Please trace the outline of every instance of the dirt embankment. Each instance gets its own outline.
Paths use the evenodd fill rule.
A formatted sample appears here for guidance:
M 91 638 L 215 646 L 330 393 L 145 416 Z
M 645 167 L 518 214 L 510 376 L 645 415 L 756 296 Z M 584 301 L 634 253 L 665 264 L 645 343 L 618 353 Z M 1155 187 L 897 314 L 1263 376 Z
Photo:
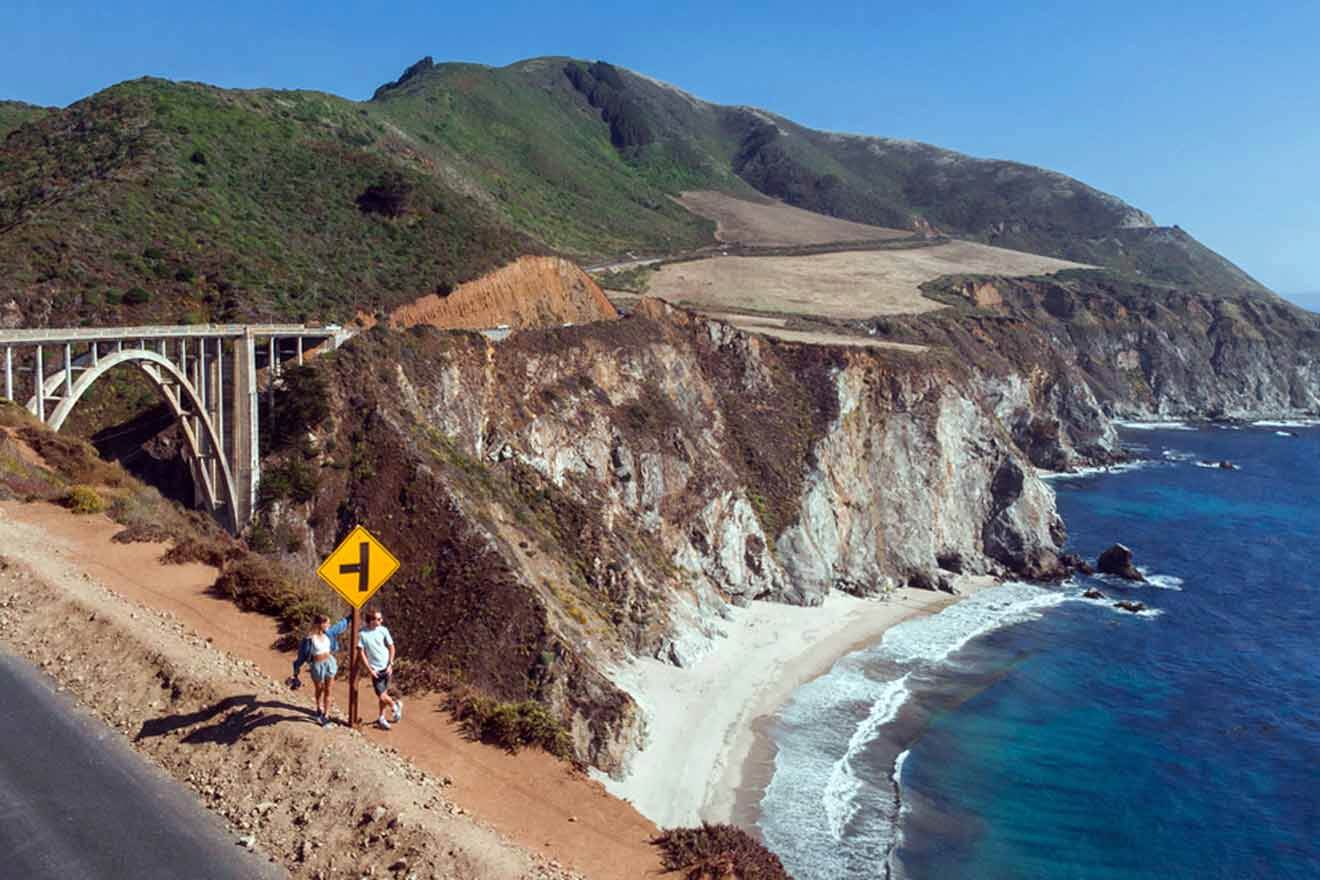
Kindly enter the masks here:
M 0 641 L 56 679 L 110 726 L 131 739 L 139 751 L 196 792 L 204 804 L 228 820 L 238 844 L 256 848 L 300 878 L 360 877 L 567 878 L 578 876 L 549 859 L 527 852 L 473 821 L 449 798 L 448 781 L 423 772 L 390 749 L 341 728 L 326 732 L 313 723 L 304 701 L 277 685 L 251 661 L 230 656 L 182 622 L 182 616 L 135 603 L 102 585 L 155 570 L 179 593 L 193 591 L 215 572 L 199 565 L 168 567 L 144 558 L 163 549 L 162 545 L 114 545 L 121 550 L 90 574 L 75 544 L 16 517 L 12 501 L 0 513 L 0 535 L 12 553 L 0 560 Z M 71 516 L 49 508 L 48 516 Z
M 458 287 L 447 295 L 429 294 L 390 313 L 390 324 L 399 329 L 423 324 L 446 329 L 484 329 L 505 325 L 518 329 L 613 319 L 619 316 L 598 285 L 575 264 L 559 257 L 525 256 L 504 267 Z
M 99 515 L 77 517 L 50 504 L 0 502 L 0 538 L 10 550 L 0 562 L 0 641 L 56 678 L 98 715 L 230 822 L 236 834 L 287 867 L 295 877 L 360 877 L 373 865 L 377 876 L 469 878 L 568 878 L 580 875 L 607 880 L 660 875 L 658 854 L 648 842 L 657 830 L 629 807 L 549 755 L 531 750 L 513 755 L 468 740 L 432 698 L 409 698 L 406 719 L 390 731 L 323 729 L 311 723 L 309 687 L 293 693 L 275 681 L 288 673 L 289 655 L 274 649 L 276 621 L 243 611 L 209 591 L 217 571 L 201 564 L 167 565 L 158 560 L 166 545 L 112 542 L 120 526 Z M 347 705 L 342 681 L 334 689 L 336 715 Z M 360 697 L 370 717 L 371 692 L 363 687 Z

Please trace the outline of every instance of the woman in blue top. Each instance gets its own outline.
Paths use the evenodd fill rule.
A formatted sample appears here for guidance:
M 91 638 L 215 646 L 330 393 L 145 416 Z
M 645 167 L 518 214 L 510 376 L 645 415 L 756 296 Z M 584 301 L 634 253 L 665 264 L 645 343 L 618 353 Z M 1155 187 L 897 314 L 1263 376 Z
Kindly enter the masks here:
M 300 668 L 305 663 L 310 663 L 310 672 L 314 687 L 318 722 L 324 727 L 330 726 L 331 685 L 338 671 L 335 653 L 338 649 L 337 639 L 351 623 L 351 615 L 332 626 L 327 615 L 317 614 L 313 619 L 313 629 L 300 643 L 298 656 L 293 662 L 293 679 L 300 681 Z

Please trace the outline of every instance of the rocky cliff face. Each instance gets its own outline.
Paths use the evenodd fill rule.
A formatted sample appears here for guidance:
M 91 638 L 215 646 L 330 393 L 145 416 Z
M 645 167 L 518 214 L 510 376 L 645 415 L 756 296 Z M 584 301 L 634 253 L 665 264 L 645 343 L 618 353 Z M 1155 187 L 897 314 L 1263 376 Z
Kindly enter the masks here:
M 382 596 L 414 681 L 463 680 L 505 699 L 540 698 L 555 707 L 570 726 L 581 758 L 616 772 L 643 725 L 630 699 L 601 672 L 629 656 L 648 655 L 685 665 L 709 648 L 725 604 L 764 600 L 816 605 L 830 589 L 873 595 L 900 583 L 937 587 L 954 572 L 1048 576 L 1057 571 L 1062 532 L 1050 490 L 1039 481 L 1001 414 L 1031 395 L 1003 381 L 1000 405 L 984 400 L 987 378 L 949 358 L 773 342 L 645 300 L 623 320 L 516 334 L 503 343 L 421 327 L 402 333 L 374 329 L 320 363 L 333 397 L 332 414 L 295 457 L 314 472 L 319 490 L 306 508 L 284 500 L 267 508 L 265 528 L 310 523 L 305 556 L 319 556 L 352 521 L 368 521 L 403 562 L 402 573 Z
M 893 338 L 951 347 L 965 359 L 999 375 L 1036 377 L 1034 422 L 1017 431 L 1022 447 L 1042 466 L 1060 450 L 1074 449 L 1084 457 L 1098 458 L 1113 444 L 1100 413 L 1113 418 L 1255 418 L 1314 414 L 1320 410 L 1320 317 L 1268 294 L 1232 298 L 1123 280 L 1093 272 L 1077 272 L 1036 279 L 945 279 L 930 286 L 927 293 L 955 307 L 915 318 L 881 321 L 876 328 Z

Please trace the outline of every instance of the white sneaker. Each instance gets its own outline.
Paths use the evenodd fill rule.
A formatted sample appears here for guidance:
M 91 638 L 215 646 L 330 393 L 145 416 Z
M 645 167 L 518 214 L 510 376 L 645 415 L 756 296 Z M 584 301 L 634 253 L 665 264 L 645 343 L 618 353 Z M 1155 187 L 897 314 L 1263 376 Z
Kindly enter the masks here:
M 392 721 L 396 723 L 401 720 L 403 712 L 402 700 L 397 698 L 396 698 L 394 702 Z
M 382 730 L 386 730 L 390 729 L 390 724 L 383 715 L 377 719 L 376 726 Z

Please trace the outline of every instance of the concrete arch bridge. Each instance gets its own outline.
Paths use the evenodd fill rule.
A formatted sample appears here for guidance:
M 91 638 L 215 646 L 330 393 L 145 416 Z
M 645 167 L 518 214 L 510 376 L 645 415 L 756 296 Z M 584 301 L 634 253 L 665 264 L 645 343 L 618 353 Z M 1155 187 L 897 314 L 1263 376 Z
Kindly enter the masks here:
M 59 431 L 78 402 L 99 379 L 118 366 L 134 367 L 147 376 L 180 425 L 198 502 L 235 533 L 249 521 L 255 508 L 260 477 L 258 403 L 261 388 L 272 389 L 285 365 L 317 351 L 336 348 L 351 334 L 337 326 L 271 325 L 206 325 L 0 330 L 4 367 L 4 398 L 21 404 L 54 430 Z

